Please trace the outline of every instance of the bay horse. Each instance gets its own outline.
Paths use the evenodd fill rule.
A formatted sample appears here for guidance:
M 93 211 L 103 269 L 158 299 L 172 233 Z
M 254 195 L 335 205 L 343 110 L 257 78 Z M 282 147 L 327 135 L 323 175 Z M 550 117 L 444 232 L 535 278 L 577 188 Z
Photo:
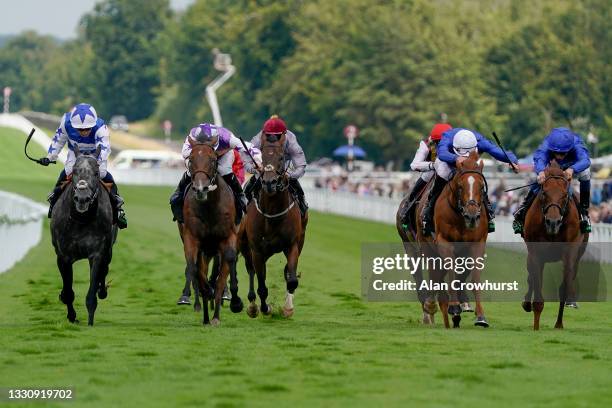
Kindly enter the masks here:
M 461 256 L 475 259 L 484 256 L 486 242 L 488 235 L 488 218 L 484 199 L 488 189 L 487 181 L 482 171 L 484 165 L 477 152 L 473 151 L 463 162 L 458 164 L 455 175 L 446 185 L 435 203 L 434 212 L 435 237 L 423 233 L 422 222 L 416 222 L 416 239 L 420 253 L 427 257 L 454 258 Z M 433 316 L 437 309 L 434 297 L 436 293 L 446 329 L 450 327 L 448 313 L 452 313 L 453 327 L 459 328 L 461 319 L 461 309 L 458 298 L 466 294 L 452 290 L 448 292 L 441 290 L 418 294 L 423 308 L 423 322 L 427 324 L 434 322 Z M 482 327 L 489 327 L 482 305 L 479 290 L 474 290 L 476 319 L 474 325 Z M 473 268 L 457 276 L 454 271 L 449 271 L 451 277 L 463 282 L 472 274 L 472 282 L 480 282 L 481 269 Z M 434 283 L 444 282 L 447 271 L 441 268 L 432 268 L 429 272 L 429 279 Z M 414 276 L 419 288 L 423 280 L 422 271 L 418 270 Z M 427 202 L 425 198 L 417 204 L 417 214 L 421 214 Z
M 589 235 L 580 231 L 580 220 L 576 197 L 572 196 L 570 189 L 570 182 L 557 162 L 553 160 L 545 170 L 545 179 L 538 194 L 526 214 L 524 233 L 524 240 L 527 247 L 528 291 L 522 304 L 523 309 L 527 312 L 533 311 L 533 330 L 539 330 L 541 313 L 544 307 L 544 299 L 542 294 L 543 278 L 543 271 L 545 263 L 561 261 L 563 265 L 563 281 L 559 288 L 560 305 L 555 328 L 562 329 L 564 307 L 567 299 L 575 299 L 575 280 L 577 273 L 578 264 L 586 249 Z
M 246 313 L 253 318 L 259 314 L 254 287 L 254 275 L 257 275 L 258 287 L 257 292 L 261 302 L 261 310 L 264 315 L 272 314 L 272 307 L 267 303 L 268 291 L 266 284 L 266 262 L 274 254 L 283 252 L 286 258 L 284 273 L 287 291 L 282 311 L 283 317 L 291 317 L 294 312 L 293 298 L 295 290 L 298 286 L 297 266 L 299 257 L 303 248 L 308 217 L 307 213 L 302 216 L 295 199 L 289 191 L 289 183 L 286 167 L 285 144 L 286 136 L 284 133 L 278 140 L 272 141 L 262 136 L 261 144 L 263 172 L 261 175 L 262 187 L 258 195 L 254 197 L 247 209 L 247 214 L 240 227 L 239 236 L 240 252 L 244 255 L 246 268 L 249 274 L 249 289 L 248 298 L 250 303 Z
M 238 283 L 236 270 L 237 252 L 237 230 L 235 224 L 235 213 L 234 196 L 230 188 L 218 174 L 217 169 L 218 156 L 214 149 L 216 138 L 206 139 L 202 137 L 195 140 L 189 139 L 192 149 L 188 162 L 188 168 L 193 181 L 186 194 L 184 202 L 184 224 L 177 223 L 184 248 L 187 272 L 194 285 L 194 290 L 200 293 L 204 305 L 214 297 L 215 305 L 213 319 L 210 320 L 208 307 L 203 307 L 203 324 L 216 326 L 220 325 L 220 311 L 223 292 L 228 275 L 230 276 L 230 289 L 232 296 L 229 309 L 236 314 L 243 310 L 243 304 L 238 294 Z M 219 256 L 219 277 L 213 281 L 208 279 L 208 268 L 210 260 L 216 256 Z
M 78 322 L 73 304 L 75 296 L 72 286 L 73 280 L 73 263 L 82 259 L 88 259 L 90 268 L 90 283 L 86 298 L 86 305 L 88 312 L 88 325 L 94 325 L 94 316 L 97 306 L 97 297 L 104 300 L 107 296 L 107 286 L 105 282 L 112 256 L 112 248 L 117 236 L 118 228 L 113 222 L 113 210 L 108 192 L 100 179 L 97 157 L 100 153 L 100 146 L 94 155 L 80 154 L 79 147 L 75 146 L 76 159 L 71 177 L 53 209 L 50 225 L 52 241 L 57 257 L 57 264 L 64 284 L 59 298 L 67 307 L 67 319 L 73 323 Z

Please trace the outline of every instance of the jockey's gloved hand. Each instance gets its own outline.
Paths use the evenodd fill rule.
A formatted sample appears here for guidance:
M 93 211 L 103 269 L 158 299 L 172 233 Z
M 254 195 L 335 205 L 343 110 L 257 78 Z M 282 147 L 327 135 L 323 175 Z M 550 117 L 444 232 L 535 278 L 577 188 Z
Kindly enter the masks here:
M 47 166 L 52 162 L 46 157 L 44 157 L 40 159 L 39 160 L 38 162 L 40 165 Z

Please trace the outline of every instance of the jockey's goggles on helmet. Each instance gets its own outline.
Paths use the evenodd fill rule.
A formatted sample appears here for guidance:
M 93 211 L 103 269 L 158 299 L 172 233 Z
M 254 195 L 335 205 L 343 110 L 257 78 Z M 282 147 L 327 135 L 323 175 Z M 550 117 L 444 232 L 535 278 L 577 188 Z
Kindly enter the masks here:
M 469 155 L 470 153 L 476 149 L 476 147 L 473 147 L 469 148 L 457 148 L 455 149 L 457 154 L 460 156 L 465 157 Z
M 90 133 L 92 129 L 93 128 L 80 128 L 82 129 L 77 129 L 78 133 L 82 135 L 86 135 Z
M 273 143 L 279 141 L 282 136 L 283 133 L 265 133 L 264 135 L 267 141 L 271 143 Z

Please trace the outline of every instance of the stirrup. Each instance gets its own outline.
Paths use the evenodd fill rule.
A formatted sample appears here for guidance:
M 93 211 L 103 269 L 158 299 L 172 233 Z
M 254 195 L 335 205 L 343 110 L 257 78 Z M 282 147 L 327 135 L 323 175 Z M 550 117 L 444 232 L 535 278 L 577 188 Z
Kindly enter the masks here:
M 592 232 L 592 229 L 589 217 L 584 215 L 581 216 L 580 225 L 580 229 L 582 233 L 588 233 Z
M 127 219 L 124 210 L 120 208 L 120 209 L 116 210 L 118 211 L 117 218 L 117 225 L 119 229 L 123 229 L 127 228 L 128 222 L 127 224 Z
M 523 226 L 521 222 L 515 219 L 513 222 L 512 226 L 515 234 L 522 234 L 523 232 Z
M 495 232 L 495 223 L 493 221 L 489 221 L 488 224 L 488 233 L 492 233 Z

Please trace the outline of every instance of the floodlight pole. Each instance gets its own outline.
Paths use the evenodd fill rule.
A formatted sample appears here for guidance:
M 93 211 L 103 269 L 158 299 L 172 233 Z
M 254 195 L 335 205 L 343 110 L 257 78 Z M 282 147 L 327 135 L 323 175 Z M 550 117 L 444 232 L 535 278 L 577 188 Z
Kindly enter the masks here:
M 222 72 L 221 74 L 206 86 L 206 98 L 210 106 L 213 115 L 214 125 L 221 126 L 223 125 L 216 94 L 217 89 L 227 81 L 235 72 L 235 66 L 232 65 L 231 56 L 227 54 L 220 53 L 218 49 L 214 48 L 213 53 L 215 56 L 214 65 L 215 69 Z

